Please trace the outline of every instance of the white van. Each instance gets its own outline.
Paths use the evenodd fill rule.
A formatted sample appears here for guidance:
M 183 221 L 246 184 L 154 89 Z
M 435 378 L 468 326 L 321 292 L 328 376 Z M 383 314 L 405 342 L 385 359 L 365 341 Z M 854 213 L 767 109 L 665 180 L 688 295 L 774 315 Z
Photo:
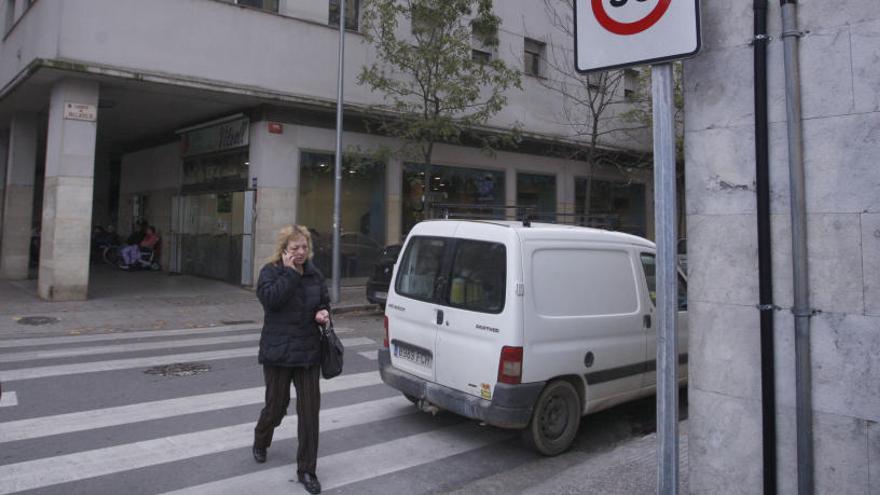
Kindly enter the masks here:
M 574 439 L 582 415 L 654 393 L 656 340 L 654 327 L 655 245 L 648 240 L 627 234 L 564 225 L 494 221 L 437 220 L 418 223 L 410 233 L 395 268 L 386 306 L 384 347 L 378 355 L 382 380 L 425 409 L 441 408 L 500 427 L 525 429 L 525 439 L 546 456 L 564 452 Z M 679 349 L 687 350 L 685 281 L 679 274 Z M 679 356 L 681 381 L 687 379 L 687 354 Z

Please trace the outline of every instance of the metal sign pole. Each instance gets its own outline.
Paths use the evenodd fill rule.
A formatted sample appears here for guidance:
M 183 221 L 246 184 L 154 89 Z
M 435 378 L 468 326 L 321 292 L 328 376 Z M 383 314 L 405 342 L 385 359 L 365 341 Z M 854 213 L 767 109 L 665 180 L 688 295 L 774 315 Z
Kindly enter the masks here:
M 335 171 L 334 192 L 333 227 L 332 264 L 332 276 L 331 299 L 333 303 L 338 303 L 340 299 L 340 287 L 341 275 L 340 271 L 341 213 L 342 151 L 343 111 L 343 85 L 344 63 L 345 17 L 345 0 L 338 0 L 339 16 L 339 42 L 338 65 L 337 96 L 336 131 Z
M 678 395 L 677 370 L 678 353 L 677 330 L 677 315 L 678 311 L 676 245 L 677 236 L 675 134 L 673 99 L 673 72 L 671 63 L 652 65 L 653 133 L 655 204 L 655 222 L 657 253 L 656 274 L 657 304 L 657 337 L 656 341 L 657 395 L 658 477 L 657 493 L 661 495 L 675 495 L 678 490 Z

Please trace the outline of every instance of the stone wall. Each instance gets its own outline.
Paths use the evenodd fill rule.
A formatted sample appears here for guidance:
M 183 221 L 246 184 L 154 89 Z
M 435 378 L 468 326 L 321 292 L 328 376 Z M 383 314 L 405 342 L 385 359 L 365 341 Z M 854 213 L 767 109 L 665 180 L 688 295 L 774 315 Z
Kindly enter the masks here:
M 831 2 L 808 0 L 799 3 L 800 49 L 808 226 L 810 305 L 821 312 L 811 320 L 816 493 L 860 494 L 880 492 L 880 324 L 880 103 L 880 11 L 875 0 Z M 703 52 L 685 63 L 686 177 L 689 250 L 690 334 L 690 488 L 693 493 L 761 493 L 762 487 L 760 355 L 755 182 L 751 2 L 702 2 Z M 772 39 L 768 49 L 774 300 L 782 309 L 775 315 L 779 493 L 797 493 L 795 403 L 790 230 L 785 100 L 779 3 L 770 1 L 768 23 Z

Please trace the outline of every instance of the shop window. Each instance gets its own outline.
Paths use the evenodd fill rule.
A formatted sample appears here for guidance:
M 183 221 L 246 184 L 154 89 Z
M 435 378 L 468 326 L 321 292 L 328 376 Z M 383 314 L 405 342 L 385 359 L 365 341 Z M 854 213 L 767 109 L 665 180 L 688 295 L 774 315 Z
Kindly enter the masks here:
M 554 222 L 556 217 L 556 177 L 552 175 L 529 174 L 525 173 L 517 173 L 517 207 L 530 207 L 532 220 Z
M 430 186 L 427 194 L 423 194 L 425 181 L 425 166 L 409 163 L 404 165 L 403 176 L 403 191 L 402 226 L 404 235 L 419 221 L 429 218 L 442 216 L 443 206 L 450 206 L 457 217 L 505 219 L 505 185 L 504 172 L 491 170 L 432 165 L 428 170 Z
M 345 0 L 345 28 L 348 30 L 355 31 L 359 31 L 359 0 Z M 329 19 L 328 24 L 335 27 L 339 27 L 339 0 L 329 0 Z
M 545 57 L 546 45 L 543 43 L 529 38 L 525 38 L 524 43 L 524 71 L 526 74 L 538 77 L 542 76 L 543 62 Z
M 642 183 L 624 182 L 619 182 L 582 178 L 577 178 L 575 184 L 575 222 L 581 225 L 630 233 L 644 237 L 646 233 L 645 188 Z
M 344 156 L 341 207 L 341 269 L 343 277 L 368 277 L 378 259 L 385 242 L 385 169 L 384 164 L 364 159 L 356 159 Z M 312 233 L 315 252 L 315 263 L 325 276 L 330 277 L 332 268 L 334 181 L 334 154 L 303 152 L 300 158 L 300 192 L 297 222 L 308 227 Z

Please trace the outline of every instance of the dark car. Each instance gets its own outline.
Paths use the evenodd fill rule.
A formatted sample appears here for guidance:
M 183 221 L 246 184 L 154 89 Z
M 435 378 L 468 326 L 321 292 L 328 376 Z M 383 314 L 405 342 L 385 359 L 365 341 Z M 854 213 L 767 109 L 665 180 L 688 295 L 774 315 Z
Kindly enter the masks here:
M 382 249 L 378 260 L 374 266 L 373 272 L 367 281 L 366 290 L 366 297 L 371 303 L 378 304 L 384 308 L 387 298 L 388 291 L 390 286 L 394 266 L 401 251 L 402 245 L 389 245 Z

